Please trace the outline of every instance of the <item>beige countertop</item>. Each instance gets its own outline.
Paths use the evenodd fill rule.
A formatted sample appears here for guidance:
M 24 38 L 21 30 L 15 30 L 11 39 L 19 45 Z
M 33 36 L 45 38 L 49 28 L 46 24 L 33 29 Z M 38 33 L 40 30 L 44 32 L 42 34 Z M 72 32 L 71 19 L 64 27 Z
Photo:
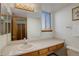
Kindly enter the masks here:
M 38 50 L 49 47 L 49 46 L 53 46 L 61 43 L 64 43 L 64 41 L 59 39 L 43 39 L 39 40 L 27 41 L 27 45 L 25 42 L 25 45 L 23 41 L 20 41 L 19 44 L 17 40 L 17 42 L 14 42 L 10 44 L 2 49 L 2 55 L 5 56 L 16 55 L 20 55 L 21 54 L 30 52 Z

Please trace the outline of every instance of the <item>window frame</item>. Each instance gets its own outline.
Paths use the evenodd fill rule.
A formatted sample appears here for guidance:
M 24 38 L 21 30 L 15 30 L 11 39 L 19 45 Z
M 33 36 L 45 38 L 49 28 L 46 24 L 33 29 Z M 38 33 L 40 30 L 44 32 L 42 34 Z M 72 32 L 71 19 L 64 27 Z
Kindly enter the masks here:
M 41 30 L 42 28 L 41 32 L 52 32 L 51 25 L 51 13 L 46 11 L 42 11 L 42 14 L 45 14 L 43 13 L 47 14 L 47 12 L 50 17 L 49 23 L 50 22 L 49 24 L 50 26 L 49 25 L 50 29 L 47 29 L 47 22 L 46 15 L 41 17 L 44 17 L 45 21 L 45 25 L 44 23 L 45 27 L 44 30 L 42 27 Z M 42 23 L 41 27 L 43 24 L 42 19 L 44 18 L 42 18 L 41 21 L 42 22 L 41 25 Z

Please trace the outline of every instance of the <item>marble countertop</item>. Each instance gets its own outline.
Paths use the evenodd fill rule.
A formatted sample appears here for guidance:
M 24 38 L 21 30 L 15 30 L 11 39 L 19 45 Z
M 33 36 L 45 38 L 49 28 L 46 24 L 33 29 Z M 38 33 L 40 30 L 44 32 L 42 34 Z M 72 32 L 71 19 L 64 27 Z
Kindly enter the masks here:
M 61 43 L 64 43 L 64 41 L 59 39 L 41 39 L 43 40 L 39 40 L 27 41 L 27 45 L 26 43 L 25 45 L 24 42 L 17 43 L 18 41 L 15 43 L 15 42 L 10 44 L 2 49 L 2 54 L 3 56 L 7 56 L 20 55 L 21 54 L 30 52 L 38 50 L 49 47 L 49 46 L 53 46 Z M 24 46 L 26 46 L 26 48 L 22 47 L 24 48 L 19 49 L 19 48 L 21 45 L 22 44 L 24 44 Z

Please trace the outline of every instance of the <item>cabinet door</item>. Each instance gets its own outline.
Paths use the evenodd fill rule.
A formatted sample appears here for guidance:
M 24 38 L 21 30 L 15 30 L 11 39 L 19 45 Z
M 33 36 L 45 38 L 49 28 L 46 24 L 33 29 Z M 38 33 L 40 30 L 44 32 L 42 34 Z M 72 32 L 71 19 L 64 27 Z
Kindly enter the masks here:
M 38 54 L 39 56 L 38 51 L 33 51 L 35 52 L 25 53 L 18 56 L 38 56 Z
M 57 45 L 56 44 L 56 48 L 57 50 L 63 48 L 64 47 L 64 43 L 62 43 Z
M 56 51 L 56 45 L 54 46 L 49 47 L 49 53 L 52 53 Z
M 39 50 L 39 55 L 42 56 L 47 56 L 48 54 L 48 48 L 43 49 Z

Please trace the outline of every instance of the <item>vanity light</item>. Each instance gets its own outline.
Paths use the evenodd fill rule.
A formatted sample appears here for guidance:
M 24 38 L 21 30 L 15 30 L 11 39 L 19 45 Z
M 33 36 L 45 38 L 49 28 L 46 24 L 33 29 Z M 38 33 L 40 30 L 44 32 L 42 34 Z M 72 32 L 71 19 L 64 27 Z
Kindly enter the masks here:
M 34 4 L 28 3 L 16 3 L 15 6 L 15 8 L 25 10 L 30 12 L 34 12 Z

